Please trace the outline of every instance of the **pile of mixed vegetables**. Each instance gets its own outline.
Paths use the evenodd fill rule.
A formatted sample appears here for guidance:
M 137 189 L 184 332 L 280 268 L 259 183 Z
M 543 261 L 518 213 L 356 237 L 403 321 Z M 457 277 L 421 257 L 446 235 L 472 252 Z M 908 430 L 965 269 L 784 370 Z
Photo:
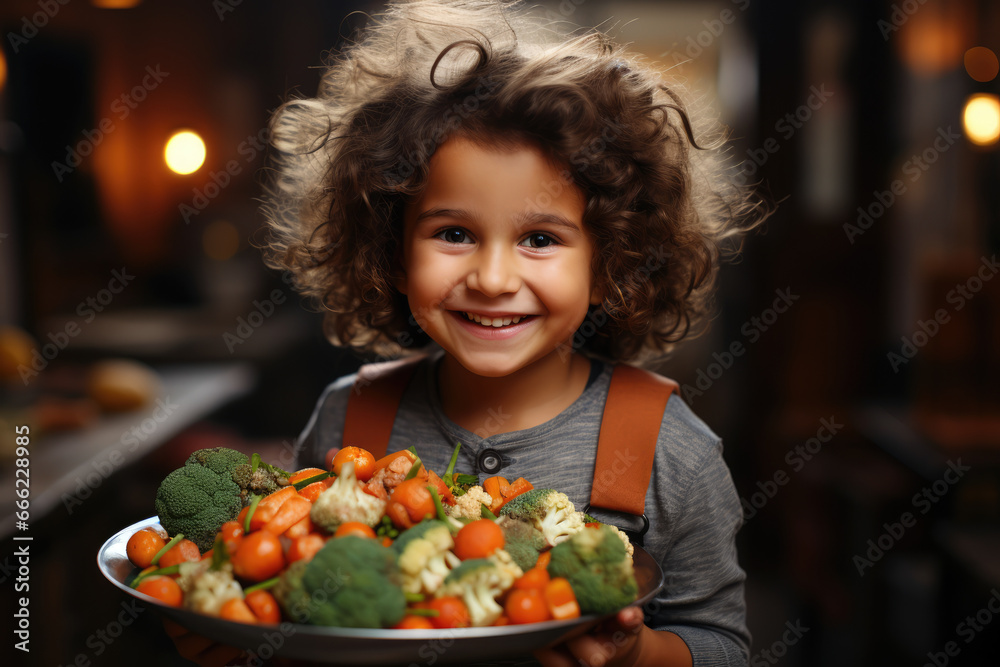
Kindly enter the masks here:
M 536 489 L 522 477 L 511 483 L 497 475 L 479 485 L 477 476 L 454 473 L 460 444 L 442 477 L 425 468 L 412 448 L 377 459 L 365 449 L 347 446 L 336 453 L 329 471 L 311 468 L 289 473 L 229 448 L 200 449 L 161 482 L 154 502 L 162 530 L 145 527 L 127 541 L 127 556 L 140 569 L 130 586 L 164 603 L 235 621 L 253 623 L 293 622 L 345 627 L 423 629 L 518 624 L 614 612 L 636 600 L 637 586 L 632 565 L 633 549 L 624 533 L 574 509 L 566 494 L 550 489 Z

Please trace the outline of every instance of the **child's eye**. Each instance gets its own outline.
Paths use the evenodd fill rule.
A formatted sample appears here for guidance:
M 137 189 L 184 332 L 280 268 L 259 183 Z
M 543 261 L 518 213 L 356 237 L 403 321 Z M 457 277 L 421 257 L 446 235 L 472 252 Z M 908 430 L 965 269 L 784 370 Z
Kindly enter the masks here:
M 537 248 L 544 248 L 558 243 L 558 241 L 549 235 L 541 233 L 533 233 L 526 237 L 522 243 L 530 247 Z
M 442 231 L 437 234 L 437 237 L 448 243 L 461 244 L 470 242 L 467 233 L 463 230 L 459 228 L 451 228 Z

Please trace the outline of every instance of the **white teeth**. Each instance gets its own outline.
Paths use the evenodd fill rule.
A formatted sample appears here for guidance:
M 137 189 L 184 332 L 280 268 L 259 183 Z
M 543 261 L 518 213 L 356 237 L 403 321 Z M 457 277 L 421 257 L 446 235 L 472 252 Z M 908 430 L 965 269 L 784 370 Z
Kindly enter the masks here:
M 465 312 L 465 316 L 469 319 L 485 326 L 497 328 L 517 323 L 526 316 L 502 317 L 492 318 L 479 315 L 475 313 Z

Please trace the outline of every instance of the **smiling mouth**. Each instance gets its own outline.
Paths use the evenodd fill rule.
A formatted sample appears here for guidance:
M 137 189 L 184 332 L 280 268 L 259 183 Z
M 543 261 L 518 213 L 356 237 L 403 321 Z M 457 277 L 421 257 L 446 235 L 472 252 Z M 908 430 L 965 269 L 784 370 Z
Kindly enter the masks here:
M 464 311 L 461 311 L 461 315 L 467 320 L 481 325 L 485 327 L 499 328 L 515 324 L 533 316 L 531 315 L 506 316 L 490 317 Z

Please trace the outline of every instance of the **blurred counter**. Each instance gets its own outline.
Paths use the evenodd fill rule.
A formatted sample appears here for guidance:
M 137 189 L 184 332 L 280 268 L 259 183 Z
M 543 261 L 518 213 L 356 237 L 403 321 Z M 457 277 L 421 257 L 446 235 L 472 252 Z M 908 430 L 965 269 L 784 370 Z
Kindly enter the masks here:
M 108 479 L 155 450 L 183 430 L 223 406 L 253 389 L 257 375 L 250 365 L 242 363 L 209 365 L 168 367 L 158 369 L 162 384 L 160 395 L 145 408 L 132 412 L 103 417 L 93 425 L 77 431 L 45 435 L 31 434 L 30 455 L 30 524 L 61 506 L 69 515 Z M 2 469 L 4 484 L 0 485 L 0 505 L 3 513 L 0 519 L 0 539 L 13 534 L 16 528 L 14 469 L 13 460 L 5 460 Z M 3 437 L 15 438 L 12 426 L 10 434 Z

